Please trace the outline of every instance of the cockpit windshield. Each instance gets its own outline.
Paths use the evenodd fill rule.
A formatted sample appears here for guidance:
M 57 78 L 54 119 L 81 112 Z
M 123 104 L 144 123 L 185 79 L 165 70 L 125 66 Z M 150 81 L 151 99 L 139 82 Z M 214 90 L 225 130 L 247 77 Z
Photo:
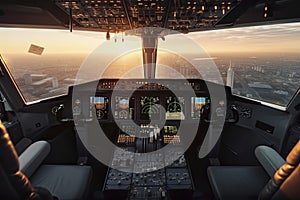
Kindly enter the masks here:
M 195 78 L 227 85 L 231 87 L 233 94 L 286 107 L 300 86 L 300 23 L 287 23 L 266 26 L 257 26 L 208 31 L 185 34 L 169 34 L 158 38 L 155 77 L 172 79 Z M 66 94 L 69 86 L 102 78 L 144 78 L 143 66 L 142 43 L 141 37 L 123 33 L 111 34 L 110 40 L 106 40 L 106 33 L 75 31 L 44 29 L 0 28 L 1 55 L 26 101 L 31 102 Z

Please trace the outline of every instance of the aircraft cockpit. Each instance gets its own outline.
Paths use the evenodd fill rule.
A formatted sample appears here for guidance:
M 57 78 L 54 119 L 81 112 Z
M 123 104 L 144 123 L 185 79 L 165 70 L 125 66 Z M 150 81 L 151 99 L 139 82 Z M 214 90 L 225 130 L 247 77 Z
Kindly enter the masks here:
M 188 199 L 195 200 L 222 199 L 299 199 L 300 145 L 300 25 L 299 2 L 295 0 L 169 0 L 42 0 L 38 1 L 26 0 L 4 1 L 0 3 L 0 199 L 9 200 L 165 200 Z

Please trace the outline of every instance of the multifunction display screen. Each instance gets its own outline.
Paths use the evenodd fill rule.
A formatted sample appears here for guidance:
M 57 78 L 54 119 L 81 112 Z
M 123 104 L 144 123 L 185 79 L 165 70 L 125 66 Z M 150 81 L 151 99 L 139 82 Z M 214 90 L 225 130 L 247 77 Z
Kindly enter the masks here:
M 184 97 L 167 97 L 166 100 L 166 120 L 184 120 L 185 118 L 184 113 L 184 109 L 185 101 Z
M 95 111 L 97 119 L 102 120 L 106 120 L 108 119 L 109 107 L 109 101 L 108 97 L 101 96 L 97 96 L 95 97 L 90 97 L 90 117 L 94 116 L 93 115 L 94 110 Z
M 159 120 L 160 118 L 160 105 L 159 107 L 160 102 L 160 98 L 156 96 L 142 96 L 140 100 L 140 116 L 141 120 L 148 120 L 152 119 L 155 120 Z
M 210 103 L 210 102 L 209 98 L 205 97 L 191 97 L 191 118 L 194 119 L 199 119 L 201 118 L 202 108 L 208 104 Z
M 122 119 L 126 120 L 129 119 L 133 119 L 134 117 L 134 98 L 127 97 L 123 96 L 116 96 L 115 99 L 114 114 L 114 118 L 117 119 Z

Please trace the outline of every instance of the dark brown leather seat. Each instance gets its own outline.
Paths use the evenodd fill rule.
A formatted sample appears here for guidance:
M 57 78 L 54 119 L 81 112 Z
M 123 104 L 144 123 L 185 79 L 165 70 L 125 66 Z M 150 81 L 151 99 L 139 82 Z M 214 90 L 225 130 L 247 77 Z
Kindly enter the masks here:
M 216 166 L 208 168 L 208 176 L 214 195 L 216 199 L 260 199 L 264 200 L 273 199 L 300 199 L 300 167 L 299 163 L 300 157 L 300 139 L 284 161 L 277 152 L 269 147 L 263 146 L 257 147 L 255 153 L 258 159 L 261 163 L 263 167 L 253 166 Z M 274 175 L 270 177 L 273 173 Z
M 300 167 L 299 163 L 300 159 L 300 139 L 298 142 L 288 155 L 286 159 L 286 163 L 281 166 L 276 172 L 268 183 L 260 193 L 259 198 L 260 199 L 264 200 L 271 199 L 300 199 Z
M 19 169 L 19 163 L 17 154 L 8 134 L 4 126 L 0 120 L 0 180 L 0 199 L 19 200 L 27 199 L 30 200 L 51 200 L 52 198 L 51 194 L 47 190 L 43 189 L 37 189 L 33 187 L 28 179 Z
M 87 198 L 92 175 L 92 169 L 90 166 L 68 165 L 46 165 L 42 163 L 44 159 L 48 154 L 51 148 L 49 143 L 45 141 L 39 141 L 34 143 L 30 146 L 18 157 L 9 135 L 6 130 L 1 121 L 0 122 L 0 199 L 9 200 L 50 200 L 54 199 L 65 200 L 82 200 Z M 56 197 L 52 197 L 53 194 Z

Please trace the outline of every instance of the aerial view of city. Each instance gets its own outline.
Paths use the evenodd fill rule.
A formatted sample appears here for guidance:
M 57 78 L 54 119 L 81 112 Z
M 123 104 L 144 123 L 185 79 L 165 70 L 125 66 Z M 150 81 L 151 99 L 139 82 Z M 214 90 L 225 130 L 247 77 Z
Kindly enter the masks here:
M 300 23 L 287 23 L 275 25 L 247 27 L 212 31 L 194 32 L 185 35 L 181 34 L 168 35 L 164 41 L 159 38 L 156 73 L 156 78 L 198 78 L 230 86 L 234 94 L 286 107 L 300 86 Z M 59 95 L 66 94 L 70 85 L 95 80 L 101 78 L 143 78 L 143 66 L 140 37 L 126 36 L 124 42 L 105 41 L 105 33 L 75 31 L 71 33 L 67 31 L 23 29 L 15 30 L 13 35 L 10 29 L 3 28 L 1 32 L 2 36 L 0 42 L 3 47 L 0 53 L 27 102 L 30 102 Z M 185 48 L 187 55 L 191 55 L 188 59 L 178 51 Z M 81 70 L 90 63 L 94 66 L 88 66 L 88 70 Z M 110 62 L 103 62 L 108 57 L 112 58 Z M 92 62 L 88 62 L 92 54 L 94 56 Z M 102 70 L 101 77 L 95 75 Z M 189 49 L 194 43 L 197 48 Z M 193 44 L 186 44 L 188 38 Z M 168 51 L 171 46 L 175 51 Z M 214 70 L 212 66 L 216 66 L 218 70 Z M 79 71 L 82 76 L 77 76 Z M 31 47 L 35 47 L 32 52 Z
M 216 64 L 223 79 L 221 83 L 213 72 L 210 76 L 210 69 L 206 69 L 208 75 L 206 80 L 230 86 L 234 94 L 268 102 L 286 107 L 300 85 L 300 59 L 297 54 L 287 54 L 261 53 L 256 55 L 250 54 L 226 54 L 212 55 L 213 61 Z M 40 61 L 30 59 L 26 60 L 26 57 L 21 57 L 14 56 L 15 59 L 12 65 L 8 62 L 9 67 L 15 79 L 25 98 L 29 102 L 59 95 L 66 94 L 69 86 L 74 84 L 79 69 L 85 58 L 84 55 L 53 55 L 39 60 Z M 193 65 L 178 55 L 170 54 L 162 56 L 157 67 L 157 78 L 178 78 L 178 72 L 184 78 L 202 78 Z M 102 78 L 123 78 L 126 71 L 134 67 L 140 69 L 137 73 L 129 77 L 138 78 L 142 78 L 142 65 L 136 65 L 142 60 L 138 58 L 136 63 L 132 66 L 125 62 L 126 58 L 120 58 L 108 66 Z M 160 68 L 160 63 L 175 70 L 177 73 L 164 73 Z M 118 67 L 118 73 L 113 69 Z M 87 79 L 81 82 L 92 81 Z M 139 56 L 136 52 L 134 56 Z

